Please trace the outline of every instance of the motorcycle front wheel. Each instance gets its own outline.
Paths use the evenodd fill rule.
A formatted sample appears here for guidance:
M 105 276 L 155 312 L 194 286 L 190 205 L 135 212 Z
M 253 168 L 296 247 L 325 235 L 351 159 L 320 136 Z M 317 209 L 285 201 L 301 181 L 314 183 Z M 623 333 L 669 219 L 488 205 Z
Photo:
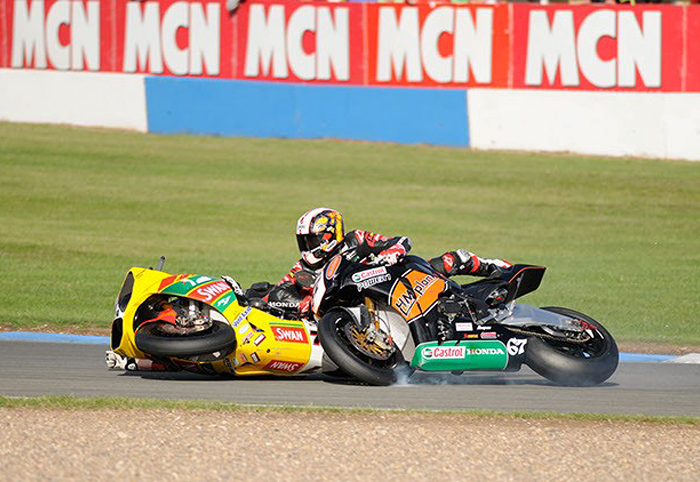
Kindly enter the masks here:
M 585 342 L 577 342 L 548 338 L 530 337 L 526 348 L 525 363 L 537 373 L 559 385 L 572 386 L 590 386 L 602 383 L 614 373 L 618 365 L 619 355 L 617 346 L 611 335 L 599 322 L 584 314 L 566 308 L 556 307 L 543 307 L 542 309 L 570 317 L 588 324 L 590 339 Z
M 395 347 L 390 354 L 383 354 L 377 349 L 377 355 L 373 355 L 371 347 L 367 345 L 358 346 L 357 340 L 353 339 L 354 327 L 354 321 L 349 313 L 339 310 L 329 312 L 323 316 L 318 326 L 319 339 L 325 352 L 335 364 L 348 374 L 368 384 L 384 386 L 396 383 L 400 372 L 407 365 L 399 349 Z
M 135 341 L 137 348 L 145 353 L 155 356 L 172 357 L 185 357 L 215 353 L 224 351 L 230 353 L 235 345 L 236 339 L 234 330 L 229 324 L 221 321 L 214 321 L 211 327 L 203 331 L 184 335 L 174 335 L 162 329 L 162 323 L 150 323 L 140 326 L 135 335 Z

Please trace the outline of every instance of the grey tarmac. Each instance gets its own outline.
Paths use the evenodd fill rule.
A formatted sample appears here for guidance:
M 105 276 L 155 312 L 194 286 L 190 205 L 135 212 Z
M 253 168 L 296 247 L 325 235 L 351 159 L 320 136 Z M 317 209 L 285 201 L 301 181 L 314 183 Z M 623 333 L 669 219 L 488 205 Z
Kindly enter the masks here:
M 416 373 L 405 383 L 389 387 L 372 387 L 320 375 L 305 377 L 270 377 L 225 379 L 185 373 L 161 373 L 108 371 L 103 361 L 105 346 L 99 345 L 34 342 L 0 341 L 0 394 L 7 396 L 31 396 L 51 394 L 70 394 L 81 397 L 112 396 L 165 399 L 221 401 L 245 404 L 383 408 L 530 410 L 543 411 L 676 416 L 700 416 L 700 365 L 652 362 L 623 362 L 610 380 L 601 386 L 582 388 L 558 387 L 526 368 L 516 373 L 473 373 L 460 376 Z

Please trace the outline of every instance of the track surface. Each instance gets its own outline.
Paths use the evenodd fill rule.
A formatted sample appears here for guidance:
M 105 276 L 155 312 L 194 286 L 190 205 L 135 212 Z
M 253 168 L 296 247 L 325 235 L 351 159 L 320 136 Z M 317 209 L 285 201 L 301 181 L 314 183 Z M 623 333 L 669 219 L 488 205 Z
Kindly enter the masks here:
M 107 370 L 103 360 L 106 345 L 36 342 L 0 341 L 0 394 L 7 396 L 30 396 L 50 394 L 72 394 L 76 396 L 108 396 L 221 401 L 249 404 L 334 406 L 346 407 L 455 409 L 540 410 L 593 413 L 700 416 L 700 365 L 651 362 L 622 362 L 614 376 L 601 387 L 573 388 L 555 386 L 526 368 L 517 373 L 487 373 L 440 377 L 435 375 L 415 374 L 406 385 L 387 387 L 372 387 L 331 379 L 324 376 L 285 378 L 278 377 L 260 378 L 220 379 L 185 373 L 130 373 Z

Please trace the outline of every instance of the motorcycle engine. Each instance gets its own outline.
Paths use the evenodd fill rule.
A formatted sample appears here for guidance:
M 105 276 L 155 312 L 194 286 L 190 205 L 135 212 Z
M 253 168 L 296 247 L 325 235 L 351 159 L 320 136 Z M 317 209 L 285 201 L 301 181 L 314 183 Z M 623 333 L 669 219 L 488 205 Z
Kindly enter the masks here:
M 208 306 L 195 300 L 176 297 L 174 297 L 167 300 L 163 300 L 160 307 L 162 311 L 172 309 L 176 312 L 175 325 L 169 324 L 165 324 L 161 327 L 162 331 L 176 335 L 184 335 L 203 331 L 210 328 L 213 323 Z

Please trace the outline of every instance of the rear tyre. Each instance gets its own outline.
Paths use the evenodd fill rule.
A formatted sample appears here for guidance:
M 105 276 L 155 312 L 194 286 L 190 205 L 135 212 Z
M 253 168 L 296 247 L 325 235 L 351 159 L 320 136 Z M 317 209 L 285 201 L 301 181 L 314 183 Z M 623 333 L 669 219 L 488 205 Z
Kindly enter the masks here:
M 584 343 L 576 343 L 536 337 L 529 337 L 524 362 L 537 373 L 557 384 L 568 386 L 590 386 L 602 383 L 614 373 L 618 365 L 619 357 L 617 345 L 611 335 L 599 322 L 584 314 L 566 308 L 556 307 L 543 307 L 542 309 L 568 316 L 587 323 L 591 326 L 591 339 Z
M 184 357 L 208 354 L 224 351 L 230 352 L 235 344 L 236 339 L 234 330 L 229 324 L 221 321 L 214 321 L 212 326 L 206 330 L 186 335 L 173 335 L 161 330 L 163 323 L 150 323 L 140 326 L 135 335 L 135 341 L 137 348 L 145 353 L 155 356 L 174 357 Z
M 368 384 L 383 386 L 390 385 L 396 382 L 403 369 L 408 367 L 399 349 L 395 348 L 392 354 L 385 361 L 367 355 L 354 346 L 346 334 L 345 325 L 355 322 L 349 313 L 338 310 L 329 312 L 320 321 L 318 327 L 319 338 L 324 351 L 332 361 L 346 373 Z M 407 376 L 411 372 L 407 370 Z

